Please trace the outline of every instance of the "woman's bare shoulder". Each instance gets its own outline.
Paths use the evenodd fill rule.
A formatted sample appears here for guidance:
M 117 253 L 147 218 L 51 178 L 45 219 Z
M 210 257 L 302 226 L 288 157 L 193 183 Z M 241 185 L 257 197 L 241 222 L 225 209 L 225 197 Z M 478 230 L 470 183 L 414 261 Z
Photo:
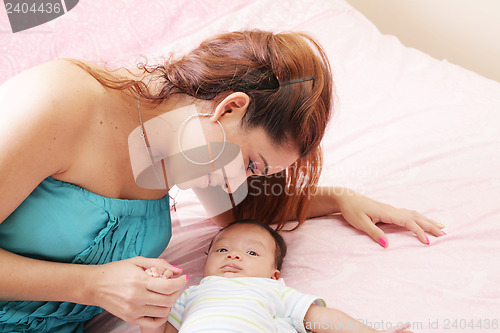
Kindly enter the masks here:
M 42 77 L 50 80 L 63 77 L 77 74 L 79 72 L 78 67 L 73 61 L 78 61 L 80 60 L 65 58 L 60 58 L 54 60 L 36 65 L 21 72 L 6 81 L 4 85 L 21 80 L 36 80 Z M 90 63 L 84 62 L 88 65 Z
M 53 98 L 56 96 L 65 97 L 62 93 L 68 92 L 77 93 L 71 98 L 79 98 L 88 95 L 89 92 L 97 92 L 102 86 L 86 72 L 69 59 L 62 58 L 53 61 L 34 66 L 18 74 L 4 82 L 0 87 L 0 96 L 5 97 L 6 95 L 18 98 L 22 96 L 31 99 L 35 97 L 48 97 Z
M 20 121 L 27 123 L 46 120 L 60 119 L 67 128 L 80 125 L 89 119 L 93 106 L 99 95 L 103 94 L 103 87 L 91 76 L 82 69 L 63 58 L 33 67 L 16 75 L 0 85 L 0 118 L 2 122 L 16 123 Z
M 95 85 L 92 77 L 87 77 L 82 69 L 65 61 L 58 60 L 34 67 L 15 76 L 0 86 L 0 173 L 3 177 L 0 181 L 0 198 L 2 202 L 0 210 L 0 222 L 13 211 L 28 194 L 47 176 L 63 172 L 71 166 L 76 152 L 85 138 L 88 125 L 92 118 L 92 103 L 99 91 L 100 84 Z

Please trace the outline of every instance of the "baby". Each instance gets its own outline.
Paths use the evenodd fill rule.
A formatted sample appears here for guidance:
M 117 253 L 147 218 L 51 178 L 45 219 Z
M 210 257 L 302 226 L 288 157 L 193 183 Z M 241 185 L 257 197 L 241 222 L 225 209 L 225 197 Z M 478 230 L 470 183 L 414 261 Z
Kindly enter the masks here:
M 324 301 L 314 296 L 301 293 L 286 286 L 280 275 L 280 271 L 286 251 L 286 245 L 280 234 L 270 227 L 254 220 L 242 220 L 233 223 L 222 229 L 213 239 L 209 247 L 203 278 L 199 285 L 189 287 L 179 298 L 172 309 L 167 323 L 159 329 L 142 328 L 143 333 L 163 333 L 212 331 L 217 333 L 226 332 L 336 332 L 380 332 L 362 324 L 339 310 L 325 307 Z M 145 271 L 152 276 L 169 278 L 172 274 L 170 271 L 160 272 L 156 268 Z M 408 324 L 381 332 L 391 333 L 407 332 Z

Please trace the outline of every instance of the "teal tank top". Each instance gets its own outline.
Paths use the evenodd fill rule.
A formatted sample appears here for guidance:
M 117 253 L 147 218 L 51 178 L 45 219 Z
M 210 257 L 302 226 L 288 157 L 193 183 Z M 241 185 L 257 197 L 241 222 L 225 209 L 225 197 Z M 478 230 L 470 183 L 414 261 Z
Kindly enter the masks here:
M 156 258 L 164 251 L 171 237 L 171 223 L 168 196 L 157 200 L 126 200 L 103 197 L 73 184 L 47 177 L 0 226 L 0 248 L 24 256 L 37 259 L 59 262 L 96 265 L 138 256 Z M 83 332 L 83 323 L 104 310 L 97 307 L 64 302 L 10 301 L 0 301 L 0 332 Z

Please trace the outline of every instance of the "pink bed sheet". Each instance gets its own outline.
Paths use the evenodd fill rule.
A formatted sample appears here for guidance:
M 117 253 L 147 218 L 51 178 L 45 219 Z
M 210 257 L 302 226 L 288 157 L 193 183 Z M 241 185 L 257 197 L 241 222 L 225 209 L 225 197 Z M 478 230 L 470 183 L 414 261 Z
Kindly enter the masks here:
M 180 52 L 193 46 L 205 37 L 217 32 L 247 28 L 306 31 L 317 37 L 324 46 L 334 69 L 337 99 L 336 110 L 324 141 L 325 165 L 321 184 L 350 187 L 370 197 L 396 206 L 414 209 L 443 224 L 448 235 L 440 238 L 430 237 L 431 246 L 422 245 L 412 233 L 390 225 L 381 225 L 389 238 L 389 247 L 385 250 L 365 235 L 348 226 L 341 216 L 328 216 L 307 221 L 298 231 L 284 234 L 289 247 L 282 274 L 289 285 L 305 292 L 322 296 L 328 303 L 377 328 L 384 328 L 408 321 L 415 332 L 492 332 L 500 330 L 500 200 L 500 84 L 444 61 L 438 61 L 416 50 L 404 47 L 395 37 L 382 35 L 368 20 L 342 0 L 268 1 L 264 0 L 132 1 L 82 1 L 68 14 L 44 25 L 22 33 L 10 34 L 6 15 L 0 9 L 0 82 L 31 66 L 60 57 L 75 57 L 98 61 L 131 64 L 147 54 L 152 62 L 173 50 Z M 162 256 L 190 275 L 189 285 L 201 280 L 205 251 L 212 236 L 218 229 L 208 219 L 190 191 L 178 194 L 178 213 L 174 214 L 173 239 Z M 138 332 L 138 328 L 104 313 L 87 325 L 87 332 Z

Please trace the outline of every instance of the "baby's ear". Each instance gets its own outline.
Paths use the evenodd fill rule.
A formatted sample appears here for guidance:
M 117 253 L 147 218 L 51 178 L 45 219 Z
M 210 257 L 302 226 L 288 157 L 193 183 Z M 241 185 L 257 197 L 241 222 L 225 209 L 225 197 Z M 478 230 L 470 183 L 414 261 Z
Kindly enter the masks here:
M 280 271 L 276 269 L 273 274 L 270 278 L 275 280 L 279 280 L 281 275 Z

